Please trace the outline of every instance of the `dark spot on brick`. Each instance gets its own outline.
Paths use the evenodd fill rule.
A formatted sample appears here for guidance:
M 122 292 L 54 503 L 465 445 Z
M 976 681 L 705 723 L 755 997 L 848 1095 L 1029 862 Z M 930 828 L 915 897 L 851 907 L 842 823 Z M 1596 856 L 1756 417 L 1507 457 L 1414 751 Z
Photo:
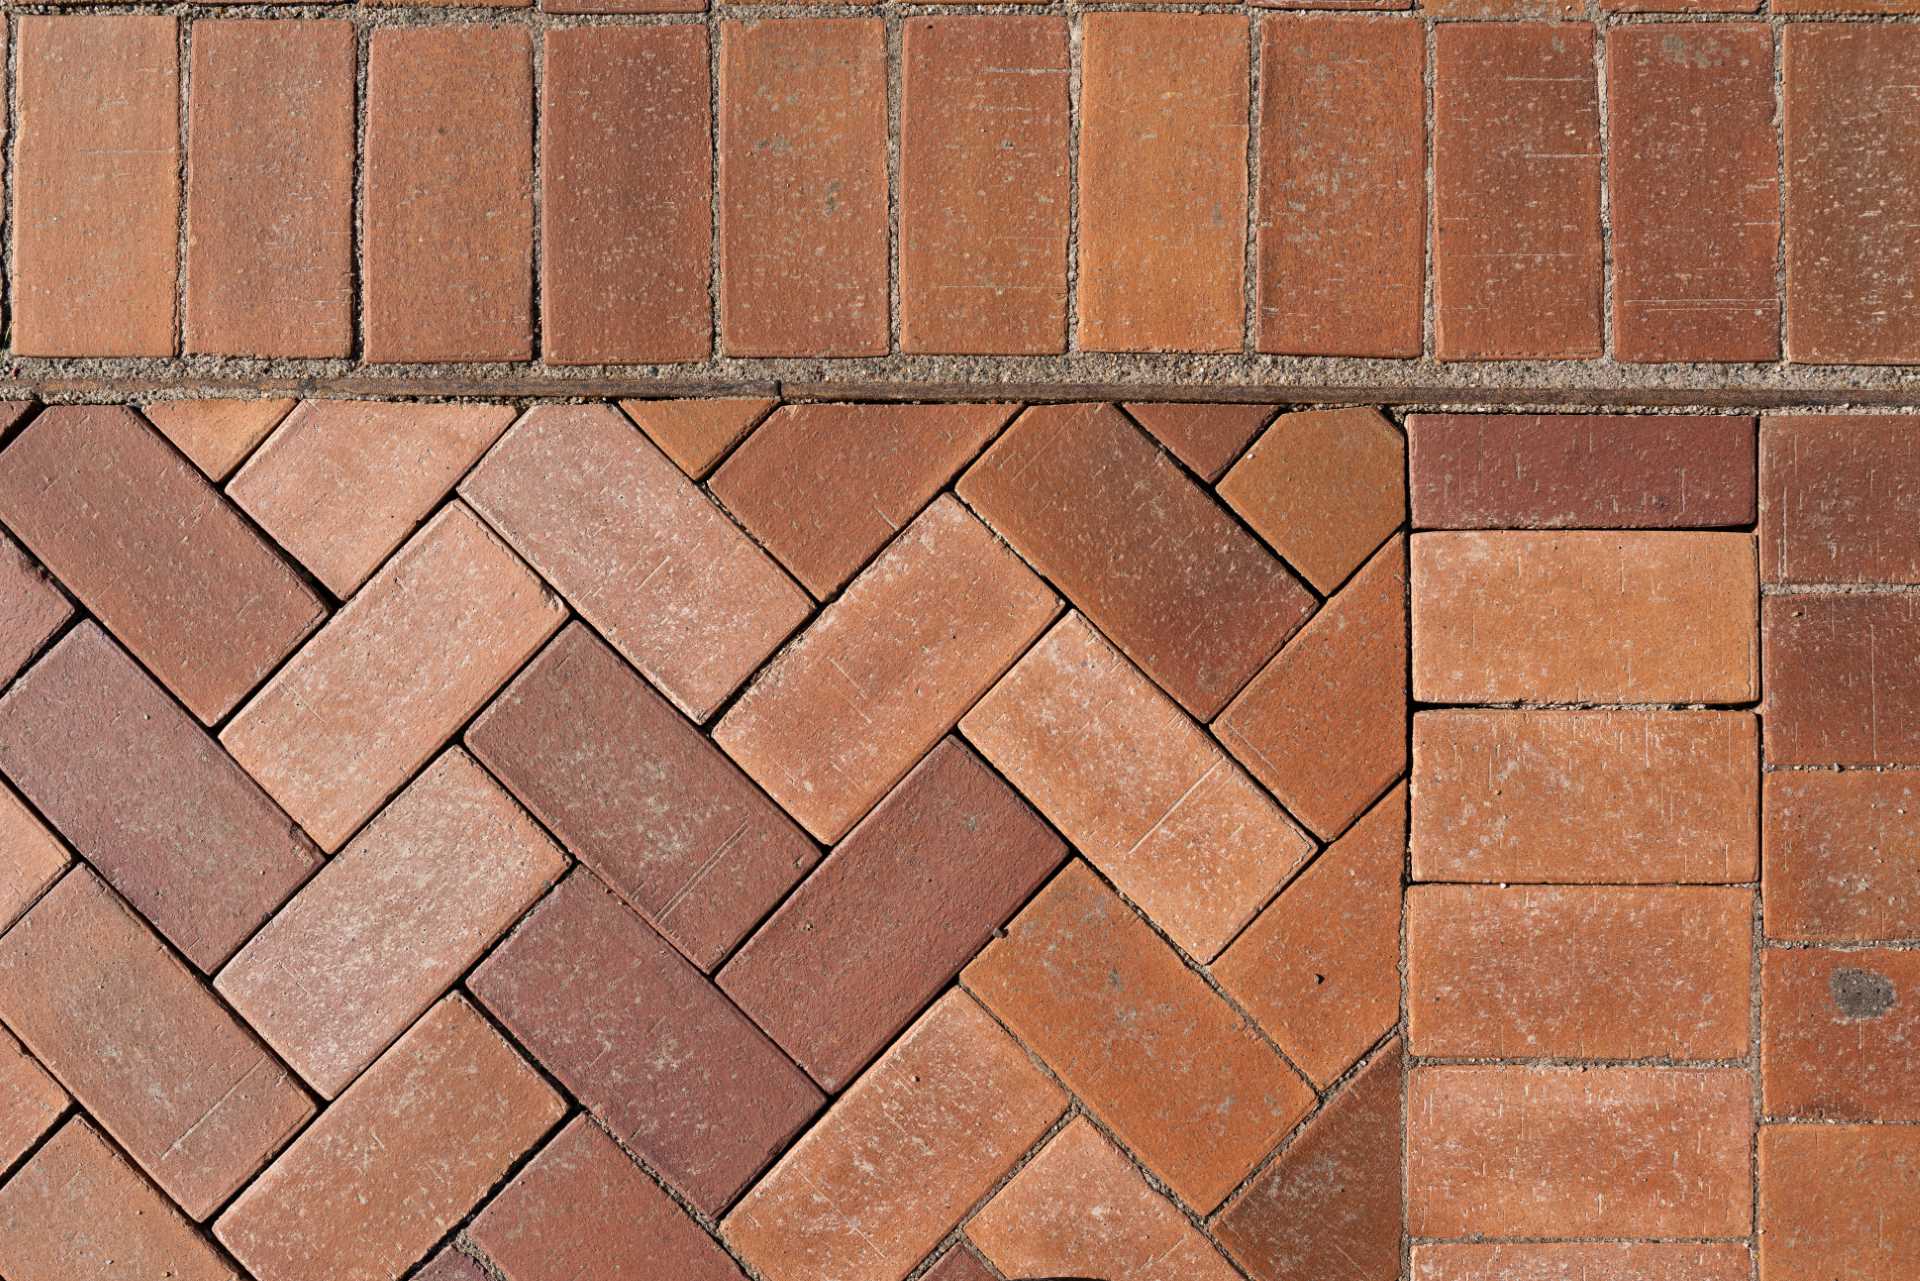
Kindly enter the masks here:
M 1896 1004 L 1896 993 L 1893 983 L 1883 976 L 1866 970 L 1844 968 L 1835 971 L 1830 978 L 1829 986 L 1835 1004 L 1843 1016 L 1850 1019 L 1869 1020 L 1884 1016 Z

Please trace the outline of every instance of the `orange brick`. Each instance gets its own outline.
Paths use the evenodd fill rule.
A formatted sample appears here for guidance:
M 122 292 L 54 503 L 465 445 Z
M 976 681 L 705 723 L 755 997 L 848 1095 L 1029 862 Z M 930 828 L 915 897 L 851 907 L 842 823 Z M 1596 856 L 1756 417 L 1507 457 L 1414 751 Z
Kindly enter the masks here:
M 1204 481 L 1215 482 L 1275 414 L 1276 406 L 1261 404 L 1223 404 L 1168 402 L 1127 402 L 1122 408 Z
M 5 854 L 0 859 L 0 932 L 4 930 L 58 879 L 71 859 L 57 837 L 39 821 L 11 789 L 0 782 L 0 848 Z
M 1413 1281 L 1574 1281 L 1585 1276 L 1610 1281 L 1751 1281 L 1754 1254 L 1745 1243 L 1618 1243 L 1503 1243 L 1419 1244 L 1413 1247 Z
M 1764 786 L 1765 896 L 1766 933 L 1771 937 L 1807 941 L 1851 942 L 1920 937 L 1920 861 L 1911 856 L 1920 846 L 1920 779 L 1907 772 L 1780 772 L 1767 775 Z
M 68 1095 L 47 1073 L 4 1029 L 0 1029 L 0 1167 L 9 1167 L 58 1121 L 71 1101 Z
M 962 974 L 963 983 L 1051 1067 L 1067 1085 L 1189 1208 L 1209 1214 L 1314 1103 L 1313 1091 L 1253 1029 L 1079 861 L 1063 870 Z
M 1920 1121 L 1920 1059 L 1912 1048 L 1920 1042 L 1920 953 L 1886 948 L 1858 950 L 1780 949 L 1766 951 L 1762 968 L 1762 1073 L 1765 1110 L 1769 1116 L 1868 1121 Z
M 1920 1128 L 1887 1126 L 1828 1126 L 1768 1125 L 1759 1132 L 1759 1281 L 1826 1281 L 1830 1278 L 1897 1278 L 1920 1256 Z
M 156 401 L 142 406 L 142 413 L 212 481 L 223 481 L 297 404 L 293 399 L 205 399 Z
M 621 400 L 620 406 L 673 462 L 694 479 L 704 479 L 724 455 L 778 403 L 762 398 L 713 398 L 707 399 L 643 401 Z
M 8 683 L 32 660 L 50 638 L 72 617 L 73 609 L 55 582 L 5 533 L 0 531 L 0 687 Z
M 1920 765 L 1920 598 L 1904 594 L 1794 594 L 1767 595 L 1762 607 L 1766 684 L 1765 751 L 1770 765 Z
M 1760 544 L 1763 581 L 1770 583 L 1821 584 L 1920 584 L 1920 529 L 1912 517 L 1920 502 L 1920 444 L 1907 417 L 1821 415 L 1769 417 L 1762 423 L 1760 459 Z

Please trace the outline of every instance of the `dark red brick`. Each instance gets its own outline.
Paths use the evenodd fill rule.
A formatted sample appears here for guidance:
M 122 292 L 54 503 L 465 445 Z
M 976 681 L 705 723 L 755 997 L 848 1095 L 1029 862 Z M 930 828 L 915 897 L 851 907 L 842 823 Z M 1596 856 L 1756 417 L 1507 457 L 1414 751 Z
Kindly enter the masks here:
M 1920 584 L 1920 439 L 1915 420 L 1901 416 L 1771 416 L 1762 423 L 1760 469 L 1760 544 L 1763 581 L 1771 583 L 1826 584 Z
M 1207 482 L 1215 481 L 1242 452 L 1257 433 L 1275 416 L 1276 405 L 1161 402 L 1128 402 L 1122 407 L 1169 451 Z
M 1763 598 L 1764 678 L 1767 699 L 1764 720 L 1766 756 L 1770 764 L 1920 765 L 1920 598 L 1908 595 L 1788 594 Z

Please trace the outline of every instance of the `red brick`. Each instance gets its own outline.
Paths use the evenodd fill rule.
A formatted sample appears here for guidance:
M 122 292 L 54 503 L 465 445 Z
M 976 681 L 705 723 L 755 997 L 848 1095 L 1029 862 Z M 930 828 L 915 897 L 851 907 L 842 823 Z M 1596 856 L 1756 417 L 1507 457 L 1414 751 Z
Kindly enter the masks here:
M 1771 361 L 1780 355 L 1780 304 L 1777 286 L 1780 222 L 1777 139 L 1775 135 L 1773 30 L 1762 24 L 1687 24 L 1614 27 L 1607 36 L 1614 329 L 1615 354 L 1623 361 Z
M 83 866 L 70 873 L 0 940 L 0 1017 L 88 1112 L 192 1218 L 204 1218 L 249 1178 L 314 1112 L 308 1097 L 196 978 L 94 874 Z
M 10 788 L 0 783 L 0 858 L 0 933 L 31 905 L 58 878 L 71 860 L 56 836 L 40 822 Z
M 469 747 L 576 855 L 700 969 L 711 971 L 820 858 L 815 845 L 721 753 L 590 631 L 572 624 L 511 684 L 466 734 Z
M 1907 25 L 1795 24 L 1783 33 L 1784 135 L 1787 193 L 1786 267 L 1787 355 L 1792 361 L 1835 363 L 1920 362 L 1920 185 L 1910 178 L 1920 170 L 1920 92 L 1911 71 L 1920 61 L 1920 28 Z
M 451 1244 L 444 1247 L 428 1262 L 412 1275 L 411 1281 L 491 1281 L 488 1275 L 474 1259 L 460 1252 Z
M 479 1000 L 578 1099 L 699 1210 L 717 1216 L 819 1109 L 823 1095 L 734 1006 L 588 872 L 575 870 L 473 974 L 467 984 Z
M 1747 890 L 1683 887 L 1429 885 L 1410 888 L 1406 899 L 1409 1039 L 1415 1053 L 1428 1057 L 1729 1060 L 1748 1053 L 1751 997 L 1753 895 Z
M 1446 19 L 1482 19 L 1521 18 L 1547 22 L 1568 18 L 1584 17 L 1588 12 L 1587 6 L 1579 0 L 1424 0 L 1418 7 L 1425 14 Z
M 1407 801 L 1404 786 L 1381 801 L 1291 883 L 1234 942 L 1212 967 L 1213 977 L 1317 1084 L 1327 1086 L 1340 1076 L 1399 1019 L 1401 992 L 1399 969 L 1402 871 L 1406 855 Z
M 204 478 L 125 407 L 64 405 L 43 411 L 0 455 L 0 515 L 15 535 L 202 720 L 210 724 L 226 713 L 320 621 L 324 608 L 279 555 L 226 504 Z
M 222 482 L 296 405 L 294 399 L 209 399 L 156 401 L 142 406 L 142 413 L 212 481 Z
M 726 355 L 848 356 L 885 354 L 889 347 L 886 33 L 879 18 L 809 19 L 721 23 L 719 153 L 721 342 Z
M 1767 1126 L 1759 1131 L 1759 1281 L 1826 1281 L 1830 1278 L 1896 1278 L 1920 1255 L 1920 1128 L 1882 1126 Z
M 951 497 L 943 496 L 917 517 L 809 628 L 771 663 L 713 732 L 716 742 L 812 834 L 823 841 L 837 841 L 959 718 L 1040 634 L 1057 612 L 1058 601 L 1042 582 Z
M 945 1253 L 937 1264 L 924 1275 L 925 1281 L 996 1281 L 994 1276 L 973 1252 L 962 1246 L 956 1245 Z
M 1751 1227 L 1751 1078 L 1747 1070 L 1642 1067 L 1548 1068 L 1502 1066 L 1416 1066 L 1408 1085 L 1408 1230 L 1413 1236 L 1726 1237 L 1746 1235 Z
M 994 15 L 911 17 L 904 26 L 900 152 L 900 306 L 902 351 L 974 354 L 1043 354 L 1065 349 L 1068 233 L 1069 30 L 1064 16 Z
M 1762 968 L 1762 1074 L 1766 1114 L 1771 1116 L 1868 1121 L 1920 1121 L 1920 1062 L 1912 1048 L 1920 1042 L 1920 953 L 1886 948 L 1856 950 L 1800 949 L 1766 951 Z
M 1807 941 L 1849 942 L 1920 937 L 1920 861 L 1911 856 L 1920 844 L 1920 781 L 1907 772 L 1848 771 L 1838 772 L 1795 772 L 1769 773 L 1764 784 L 1765 897 L 1766 932 L 1770 937 Z
M 685 26 L 553 29 L 545 35 L 541 170 L 543 352 L 547 360 L 562 363 L 635 363 L 703 360 L 711 353 L 712 166 L 709 59 L 705 28 Z
M 364 169 L 364 360 L 371 361 L 523 361 L 532 356 L 532 54 L 529 31 L 515 26 L 382 27 L 371 34 Z
M 565 612 L 518 559 L 457 502 L 445 508 L 414 536 L 226 726 L 220 740 L 239 763 L 327 850 L 335 850 L 400 787 L 559 626 Z
M 659 1276 L 677 1281 L 740 1281 L 741 1275 L 728 1256 L 584 1114 L 575 1117 L 489 1205 L 467 1229 L 467 1237 L 509 1281 L 564 1277 L 572 1281 L 615 1281 L 623 1277 Z
M 1746 525 L 1755 521 L 1756 432 L 1751 418 L 1691 416 L 1416 414 L 1407 419 L 1413 525 L 1422 529 L 1573 528 L 1677 528 Z
M 70 1101 L 69 1096 L 12 1037 L 0 1028 L 0 1168 L 9 1167 L 61 1118 Z M 5 1193 L 0 1191 L 0 1201 L 4 1201 Z
M 851 1281 L 901 1281 L 1059 1118 L 1068 1100 L 984 1011 L 964 994 L 951 990 L 906 1033 L 740 1203 L 723 1223 L 723 1235 L 739 1256 L 768 1281 L 808 1281 L 829 1275 Z
M 215 987 L 265 1040 L 322 1096 L 334 1097 L 422 1014 L 567 868 L 567 858 L 470 758 L 454 748 L 435 762 L 258 932 L 220 974 Z
M 1763 603 L 1766 690 L 1765 751 L 1771 765 L 1824 764 L 1920 764 L 1920 599 L 1908 595 L 1786 594 L 1767 596 Z
M 1274 417 L 1276 406 L 1263 404 L 1223 404 L 1168 402 L 1128 402 L 1122 408 L 1167 449 L 1203 480 L 1213 483 L 1241 453 L 1256 433 Z
M 1078 170 L 1078 347 L 1098 351 L 1240 351 L 1243 337 L 1247 186 L 1249 32 L 1246 18 L 1236 14 L 1090 12 L 1084 17 Z
M 43 645 L 59 631 L 73 615 L 72 607 L 58 585 L 9 537 L 0 530 L 0 687 L 10 682 L 39 653 Z
M 315 849 L 241 769 L 92 623 L 71 632 L 0 701 L 0 766 L 66 839 L 196 966 L 209 973 L 226 959 L 306 877 L 319 860 Z M 53 849 L 33 860 L 44 869 L 52 862 Z
M 546 13 L 600 13 L 613 14 L 702 13 L 706 9 L 705 0 L 541 0 L 540 7 Z M 522 0 L 529 5 L 532 0 Z
M 1712 712 L 1456 710 L 1422 712 L 1414 717 L 1412 873 L 1415 879 L 1486 882 L 1636 883 L 1752 881 L 1758 876 L 1758 725 L 1751 714 Z
M 958 405 L 802 404 L 777 409 L 726 461 L 709 483 L 714 496 L 819 599 L 834 594 L 958 472 L 1014 414 L 1016 406 L 1000 404 Z
M 397 1042 L 221 1215 L 214 1228 L 219 1241 L 260 1281 L 351 1277 L 393 1281 L 415 1264 L 564 1113 L 564 1102 L 467 1002 L 457 995 L 444 999 Z
M 506 427 L 515 412 L 508 405 L 416 404 L 315 400 L 300 405 L 227 485 L 228 495 L 339 598 L 351 596 L 383 560 L 401 544 Z
M 173 16 L 97 15 L 25 16 L 17 23 L 16 86 L 18 125 L 13 154 L 11 349 L 15 356 L 171 356 L 177 351 L 175 302 L 180 196 L 178 174 L 178 27 Z
M 957 490 L 1016 550 L 1056 583 L 1133 660 L 1195 716 L 1210 719 L 1280 646 L 1310 610 L 1313 599 L 1285 568 L 1114 408 L 1107 405 L 1060 405 L 1027 410 L 963 477 Z M 1180 15 L 1178 22 L 1209 20 L 1215 15 Z
M 1752 1249 L 1744 1242 L 1692 1243 L 1683 1242 L 1533 1243 L 1423 1243 L 1413 1247 L 1413 1281 L 1578 1281 L 1582 1278 L 1605 1278 L 1609 1281 L 1750 1281 L 1753 1265 Z
M 963 730 L 979 750 L 1178 944 L 1203 962 L 1212 959 L 1312 852 L 1311 844 L 1211 739 L 1075 613 L 1057 625 L 963 720 Z
M 1920 532 L 1916 532 L 1916 515 L 1920 515 L 1920 448 L 1910 419 L 1881 416 L 1790 416 L 1766 418 L 1761 429 L 1760 484 L 1760 543 L 1763 580 L 1769 583 L 1855 584 L 1920 583 Z
M 1416 700 L 1435 702 L 1743 702 L 1758 695 L 1756 548 L 1746 534 L 1572 531 L 1568 532 L 1424 533 L 1412 538 L 1413 685 Z
M 732 958 L 717 978 L 721 988 L 828 1091 L 837 1091 L 862 1069 L 974 955 L 1066 856 L 1063 843 L 959 741 L 949 737 L 898 784 Z
M 1262 22 L 1257 313 L 1257 349 L 1285 354 L 1416 357 L 1422 353 L 1425 303 L 1425 25 L 1415 20 L 1383 20 L 1301 15 L 1267 19 Z
M 186 352 L 299 358 L 349 356 L 353 345 L 353 208 L 357 52 L 355 28 L 349 21 L 199 21 L 193 22 L 190 85 L 185 316 Z
M 151 1277 L 188 1281 L 234 1281 L 236 1274 L 170 1202 L 136 1173 L 84 1119 L 75 1117 L 0 1189 L 0 1269 L 20 1281 L 111 1281 L 115 1278 Z
M 1405 1209 L 1401 1183 L 1403 1054 L 1397 1039 L 1375 1056 L 1215 1221 L 1217 1234 L 1230 1253 L 1259 1278 L 1398 1278 Z
M 1315 1101 L 1311 1089 L 1251 1027 L 1086 868 L 1076 860 L 1060 873 L 963 973 L 964 984 L 1051 1067 L 1067 1087 L 1193 1210 L 1209 1214 Z
M 807 617 L 811 603 L 795 584 L 609 405 L 546 405 L 531 410 L 460 486 L 461 495 L 683 712 L 702 721 Z
M 694 479 L 703 479 L 732 447 L 777 404 L 776 400 L 757 398 L 714 398 L 706 399 L 642 401 L 622 400 L 620 406 L 673 462 Z
M 1171 1203 L 1149 1186 L 1129 1160 L 1085 1116 L 1078 1116 L 1048 1142 L 969 1222 L 966 1234 L 1003 1274 L 1020 1277 L 1070 1274 L 1136 1281 L 1178 1277 L 1188 1281 L 1236 1281 L 1237 1273 Z
M 1436 355 L 1443 360 L 1595 357 L 1602 353 L 1600 186 L 1600 144 L 1593 29 L 1589 24 L 1453 24 L 1436 29 L 1434 80 L 1434 187 Z

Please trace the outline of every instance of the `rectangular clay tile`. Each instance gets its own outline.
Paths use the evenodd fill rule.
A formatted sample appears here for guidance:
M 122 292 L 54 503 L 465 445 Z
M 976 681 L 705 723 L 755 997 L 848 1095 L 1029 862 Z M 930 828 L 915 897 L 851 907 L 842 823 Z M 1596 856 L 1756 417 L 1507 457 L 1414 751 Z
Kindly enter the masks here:
M 1920 765 L 1920 598 L 1905 594 L 1840 594 L 1794 593 L 1767 596 L 1763 602 L 1766 689 L 1765 748 L 1769 765 Z
M 1843 942 L 1920 938 L 1920 860 L 1906 853 L 1920 849 L 1920 775 L 1909 771 L 1783 771 L 1768 774 L 1764 782 L 1765 906 L 1767 935 L 1778 939 Z
M 1764 418 L 1760 434 L 1760 550 L 1763 581 L 1784 584 L 1920 584 L 1920 434 L 1907 416 L 1793 415 Z

